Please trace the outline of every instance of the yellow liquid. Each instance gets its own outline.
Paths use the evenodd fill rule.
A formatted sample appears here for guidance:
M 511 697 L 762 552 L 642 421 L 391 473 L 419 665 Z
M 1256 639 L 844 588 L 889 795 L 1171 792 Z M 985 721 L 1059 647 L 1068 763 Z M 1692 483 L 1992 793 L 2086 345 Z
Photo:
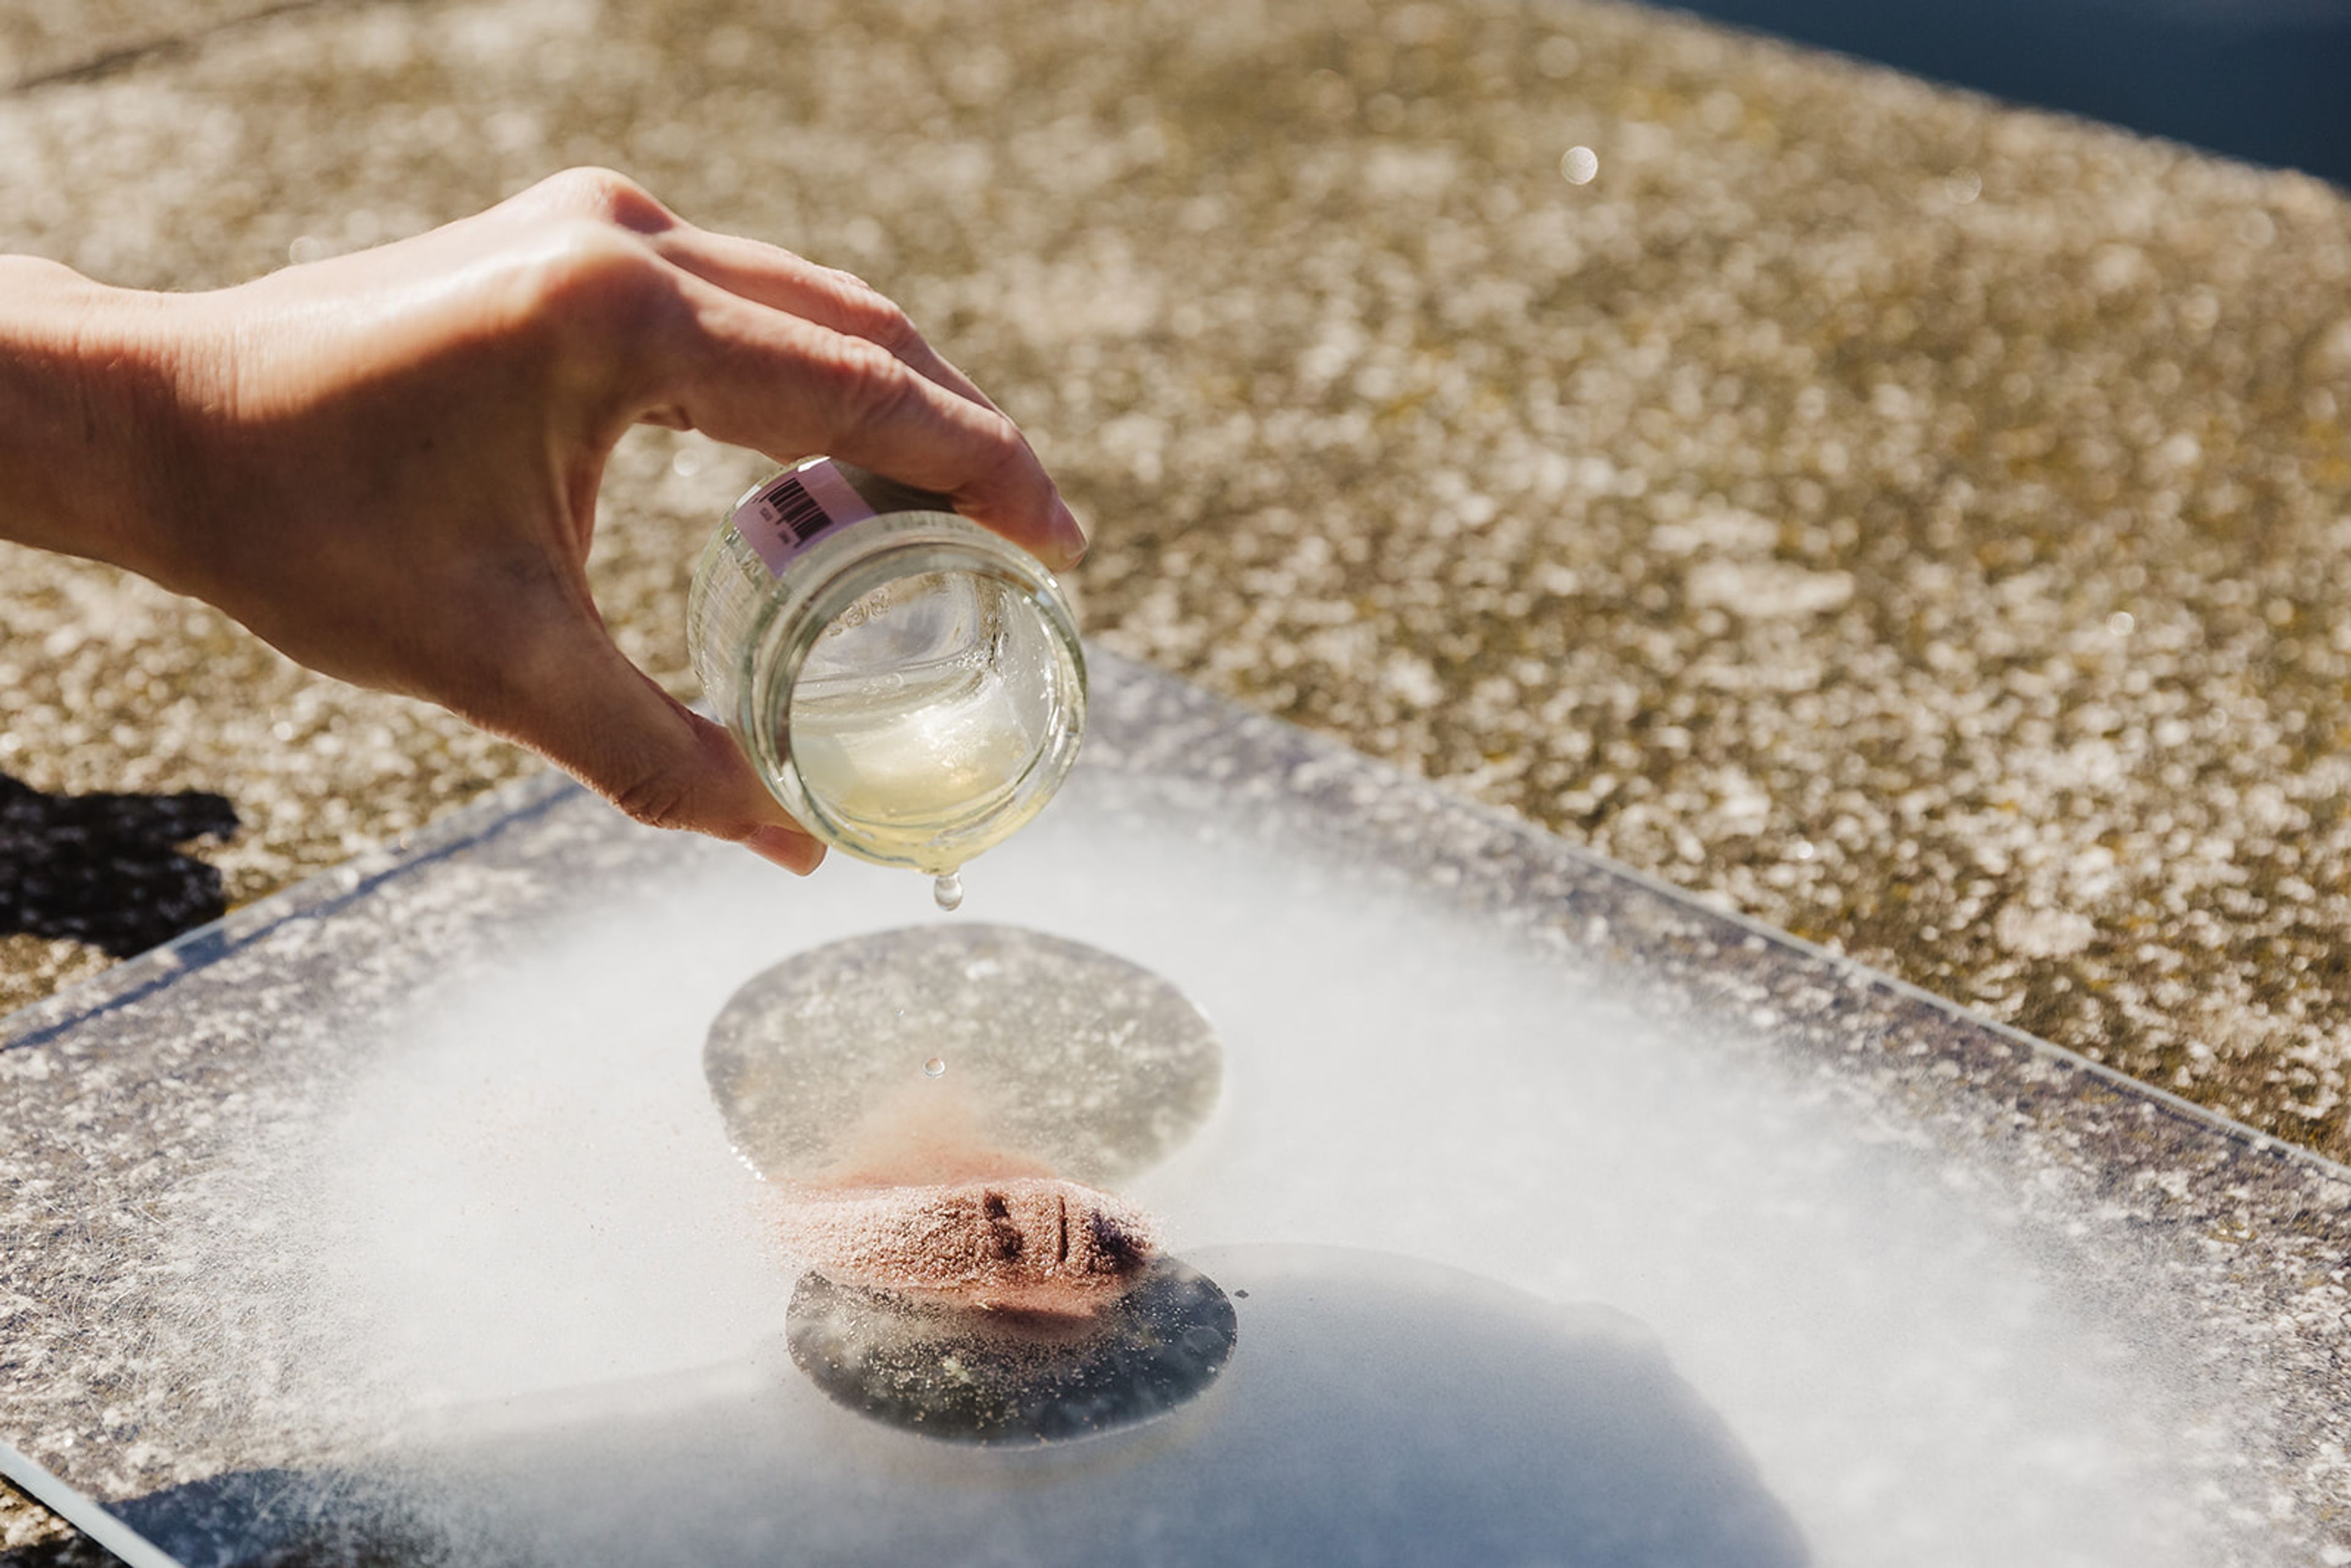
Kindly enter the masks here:
M 958 657 L 891 674 L 804 680 L 793 696 L 789 732 L 793 764 L 811 799 L 867 853 L 941 877 L 1013 833 L 1045 804 L 1040 794 L 1024 809 L 1011 808 L 1022 782 L 1052 740 L 1053 707 L 1038 698 L 1039 684 L 1009 678 L 1002 665 Z
M 1085 707 L 1083 661 L 1057 588 L 1020 575 L 1020 552 L 960 519 L 908 513 L 838 529 L 810 549 L 810 581 L 823 584 L 879 549 L 945 562 L 886 578 L 810 631 L 816 611 L 771 573 L 732 523 L 716 535 L 697 570 L 688 607 L 688 645 L 713 709 L 729 723 L 777 798 L 819 838 L 863 858 L 945 876 L 1009 836 L 1041 810 L 1073 758 Z M 943 909 L 954 890 L 938 889 Z

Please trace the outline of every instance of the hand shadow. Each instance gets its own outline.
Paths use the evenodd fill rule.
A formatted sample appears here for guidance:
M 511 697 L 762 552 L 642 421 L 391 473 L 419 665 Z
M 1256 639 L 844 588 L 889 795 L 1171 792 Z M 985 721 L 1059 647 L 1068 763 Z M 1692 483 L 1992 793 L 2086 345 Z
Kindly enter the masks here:
M 218 869 L 181 852 L 178 847 L 196 839 L 226 840 L 240 824 L 229 800 L 212 793 L 51 795 L 0 774 L 0 936 L 21 934 L 88 942 L 115 958 L 126 958 L 223 915 L 226 908 Z

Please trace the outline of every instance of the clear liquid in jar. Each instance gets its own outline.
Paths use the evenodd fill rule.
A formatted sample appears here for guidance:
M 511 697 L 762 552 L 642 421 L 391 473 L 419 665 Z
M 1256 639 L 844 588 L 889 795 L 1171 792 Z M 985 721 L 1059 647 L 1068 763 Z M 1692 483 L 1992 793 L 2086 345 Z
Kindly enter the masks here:
M 1045 803 L 1040 794 L 1024 810 L 1017 805 L 1029 775 L 1053 747 L 1071 717 L 1054 700 L 1061 648 L 1034 617 L 1004 613 L 1018 592 L 1008 586 L 964 573 L 932 573 L 894 583 L 861 600 L 826 629 L 795 683 L 787 727 L 792 763 L 811 800 L 867 852 L 946 879 L 973 855 L 1012 834 Z

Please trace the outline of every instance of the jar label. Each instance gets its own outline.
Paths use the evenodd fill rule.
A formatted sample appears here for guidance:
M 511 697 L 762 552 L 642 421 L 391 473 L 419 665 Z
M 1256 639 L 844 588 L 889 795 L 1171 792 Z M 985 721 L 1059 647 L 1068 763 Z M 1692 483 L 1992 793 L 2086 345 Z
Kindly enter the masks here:
M 829 459 L 820 458 L 790 470 L 760 486 L 737 507 L 730 520 L 772 573 L 780 577 L 793 559 L 813 540 L 832 528 L 869 518 L 877 514 Z

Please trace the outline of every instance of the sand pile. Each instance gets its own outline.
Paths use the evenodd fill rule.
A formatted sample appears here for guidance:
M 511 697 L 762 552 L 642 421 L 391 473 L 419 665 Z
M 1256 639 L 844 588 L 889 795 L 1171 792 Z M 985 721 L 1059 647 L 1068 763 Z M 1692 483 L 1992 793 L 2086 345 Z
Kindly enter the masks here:
M 1156 1249 L 1151 1222 L 1139 1210 L 1107 1193 L 1050 1176 L 1023 1176 L 917 1186 L 872 1186 L 804 1190 L 784 1209 L 779 1230 L 788 1248 L 833 1282 L 943 1298 L 975 1307 L 1068 1315 L 1091 1314 L 1129 1288 Z
M 960 1092 L 927 1083 L 880 1102 L 842 1138 L 841 1155 L 822 1174 L 789 1186 L 777 1225 L 781 1241 L 800 1261 L 836 1284 L 901 1292 L 950 1305 L 1055 1315 L 1091 1316 L 1131 1287 L 1157 1250 L 1154 1226 L 1140 1210 L 1112 1194 L 1061 1177 L 1035 1157 L 1001 1145 L 987 1130 L 1001 1123 Z

